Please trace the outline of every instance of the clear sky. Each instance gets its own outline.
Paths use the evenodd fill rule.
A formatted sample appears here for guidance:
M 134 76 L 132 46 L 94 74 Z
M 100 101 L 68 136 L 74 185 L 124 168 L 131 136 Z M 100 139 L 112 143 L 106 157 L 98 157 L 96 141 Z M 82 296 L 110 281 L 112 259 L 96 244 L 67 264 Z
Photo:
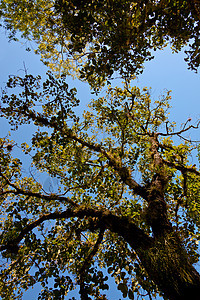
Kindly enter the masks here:
M 152 96 L 155 100 L 164 89 L 172 90 L 172 99 L 171 120 L 175 120 L 180 124 L 185 122 L 190 116 L 194 121 L 200 118 L 200 84 L 199 75 L 187 69 L 187 65 L 184 60 L 185 54 L 181 53 L 172 55 L 169 48 L 166 49 L 157 53 L 155 59 L 145 64 L 145 69 L 142 75 L 135 80 L 135 84 L 142 88 L 143 86 L 152 87 Z M 0 65 L 1 69 L 0 78 L 0 86 L 3 88 L 10 74 L 23 76 L 23 69 L 25 65 L 29 73 L 36 75 L 44 75 L 47 69 L 40 61 L 40 57 L 31 52 L 27 52 L 22 44 L 15 42 L 8 43 L 8 41 L 2 29 L 0 32 Z M 75 84 L 78 89 L 78 92 L 82 105 L 86 105 L 90 99 L 89 87 L 85 84 Z M 5 136 L 9 130 L 6 122 L 0 119 L 0 137 Z M 35 294 L 31 290 L 24 298 L 24 300 L 28 300 L 35 299 Z M 114 292 L 110 292 L 109 299 L 120 299 Z M 30 134 L 27 128 L 23 132 L 23 138 L 27 138 Z M 193 135 L 194 138 L 200 140 L 200 131 L 198 130 Z M 19 139 L 19 132 L 14 133 L 16 139 Z M 69 79 L 71 88 L 73 84 L 73 80 Z

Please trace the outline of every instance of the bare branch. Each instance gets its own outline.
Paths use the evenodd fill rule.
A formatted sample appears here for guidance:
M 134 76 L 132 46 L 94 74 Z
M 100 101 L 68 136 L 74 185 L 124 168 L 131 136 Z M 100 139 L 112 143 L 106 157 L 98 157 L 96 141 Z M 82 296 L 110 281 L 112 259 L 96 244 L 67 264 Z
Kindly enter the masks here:
M 180 135 L 183 133 L 191 129 L 191 128 L 198 129 L 200 124 L 200 122 L 199 120 L 196 126 L 195 125 L 191 125 L 185 128 L 186 125 L 188 121 L 187 120 L 183 128 L 183 129 L 180 130 L 176 132 L 173 132 L 169 133 L 167 129 L 167 133 L 160 133 L 162 132 L 157 133 L 158 137 L 159 135 L 162 136 L 172 136 L 176 135 L 182 137 L 180 138 L 184 138 Z

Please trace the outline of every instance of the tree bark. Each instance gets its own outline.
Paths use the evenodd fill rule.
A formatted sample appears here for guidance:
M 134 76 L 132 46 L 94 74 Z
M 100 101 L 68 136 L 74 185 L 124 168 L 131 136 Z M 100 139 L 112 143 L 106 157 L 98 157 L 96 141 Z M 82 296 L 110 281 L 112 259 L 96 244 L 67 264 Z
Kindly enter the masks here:
M 163 293 L 164 298 L 172 300 L 187 300 L 189 299 L 198 300 L 200 296 L 200 275 L 193 266 L 187 253 L 184 248 L 178 240 L 176 236 L 171 235 L 167 238 L 156 240 L 153 247 L 143 252 L 138 251 L 139 257 L 149 276 L 154 282 L 158 286 L 159 290 Z
M 189 256 L 176 233 L 171 231 L 167 236 L 166 233 L 163 237 L 155 238 L 149 238 L 142 236 L 141 232 L 137 233 L 134 225 L 132 231 L 132 224 L 127 222 L 127 219 L 119 218 L 115 221 L 113 216 L 109 222 L 105 220 L 107 227 L 112 231 L 117 233 L 124 238 L 124 239 L 136 252 L 139 257 L 142 264 L 151 279 L 157 286 L 165 299 L 176 300 L 186 300 L 190 299 L 194 300 L 198 300 L 200 296 L 200 275 L 193 266 Z

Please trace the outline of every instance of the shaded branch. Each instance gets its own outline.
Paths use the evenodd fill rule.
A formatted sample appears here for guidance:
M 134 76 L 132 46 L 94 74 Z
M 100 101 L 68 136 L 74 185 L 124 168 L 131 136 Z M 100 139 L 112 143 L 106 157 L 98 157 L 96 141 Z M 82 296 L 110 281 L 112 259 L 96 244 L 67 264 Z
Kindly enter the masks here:
M 93 257 L 94 257 L 98 250 L 101 243 L 102 242 L 105 230 L 105 228 L 101 227 L 100 230 L 98 237 L 95 244 L 93 248 L 85 260 L 80 270 L 80 273 L 85 271 L 89 266 Z
M 100 228 L 102 225 L 105 229 L 109 229 L 112 232 L 118 233 L 121 236 L 136 250 L 141 249 L 145 250 L 151 246 L 153 240 L 141 229 L 131 221 L 128 217 L 115 215 L 107 210 L 102 210 L 94 208 L 88 208 L 81 206 L 77 208 L 68 208 L 67 210 L 60 212 L 55 212 L 43 215 L 36 220 L 31 223 L 27 225 L 22 229 L 17 237 L 9 241 L 5 244 L 0 246 L 0 251 L 7 250 L 17 246 L 21 242 L 25 236 L 27 234 L 45 221 L 51 220 L 64 219 L 75 217 L 81 218 L 88 217 L 94 217 L 98 218 L 100 223 Z

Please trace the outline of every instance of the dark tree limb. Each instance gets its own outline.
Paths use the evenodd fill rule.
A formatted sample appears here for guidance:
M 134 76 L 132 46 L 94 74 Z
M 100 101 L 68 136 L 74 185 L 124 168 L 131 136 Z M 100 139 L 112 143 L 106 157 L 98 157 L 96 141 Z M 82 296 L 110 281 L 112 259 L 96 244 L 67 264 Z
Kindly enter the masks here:
M 152 240 L 143 230 L 139 228 L 127 217 L 117 216 L 110 212 L 110 211 L 93 208 L 88 208 L 81 206 L 77 208 L 68 208 L 67 210 L 60 212 L 55 212 L 43 215 L 36 220 L 30 223 L 23 228 L 20 232 L 17 237 L 3 245 L 0 246 L 0 251 L 8 249 L 10 245 L 18 245 L 22 241 L 26 234 L 30 232 L 35 228 L 44 222 L 48 220 L 68 219 L 74 217 L 82 218 L 87 217 L 93 217 L 98 218 L 101 224 L 104 224 L 105 228 L 110 230 L 113 232 L 117 233 L 121 236 L 135 249 L 141 248 L 143 249 L 147 248 L 152 244 Z

